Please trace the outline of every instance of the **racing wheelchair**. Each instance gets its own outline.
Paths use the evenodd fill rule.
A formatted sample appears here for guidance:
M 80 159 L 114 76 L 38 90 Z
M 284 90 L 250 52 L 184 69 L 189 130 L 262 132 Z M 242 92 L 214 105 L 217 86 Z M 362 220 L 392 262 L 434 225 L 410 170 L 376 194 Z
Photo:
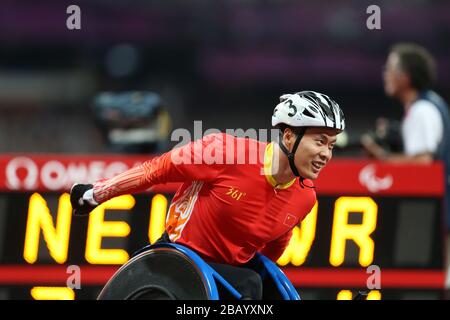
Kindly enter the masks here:
M 116 272 L 104 287 L 98 296 L 98 300 L 217 300 L 222 299 L 226 296 L 232 299 L 240 299 L 244 297 L 236 289 L 196 253 L 188 248 L 179 244 L 162 242 L 147 246 L 136 252 L 129 261 Z M 300 296 L 292 284 L 276 264 L 263 255 L 258 253 L 251 262 L 263 281 L 263 299 L 300 300 Z

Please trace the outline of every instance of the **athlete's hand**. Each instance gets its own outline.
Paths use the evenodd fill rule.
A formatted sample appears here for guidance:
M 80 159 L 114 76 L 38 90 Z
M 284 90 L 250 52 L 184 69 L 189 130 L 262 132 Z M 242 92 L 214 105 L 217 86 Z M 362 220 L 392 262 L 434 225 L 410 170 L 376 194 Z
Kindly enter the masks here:
M 98 204 L 95 200 L 93 194 L 93 184 L 74 184 L 70 191 L 70 199 L 74 215 L 80 216 L 89 214 L 90 212 L 98 206 Z

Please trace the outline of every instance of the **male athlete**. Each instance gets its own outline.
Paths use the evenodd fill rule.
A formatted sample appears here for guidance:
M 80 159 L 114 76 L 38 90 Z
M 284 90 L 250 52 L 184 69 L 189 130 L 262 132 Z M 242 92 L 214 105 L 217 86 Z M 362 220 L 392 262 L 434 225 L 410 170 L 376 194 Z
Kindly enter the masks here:
M 225 134 L 212 134 L 173 150 L 109 179 L 98 181 L 93 184 L 75 184 L 71 191 L 71 202 L 75 216 L 87 214 L 100 204 L 116 196 L 144 191 L 157 184 L 172 182 L 182 182 L 169 208 L 166 223 L 166 232 L 159 241 L 169 241 L 187 246 L 196 252 L 243 294 L 244 298 L 262 299 L 262 280 L 256 272 L 245 267 L 258 251 L 274 261 L 278 259 L 288 245 L 293 228 L 310 212 L 316 201 L 316 196 L 312 182 L 331 158 L 337 134 L 345 129 L 344 115 L 338 104 L 326 95 L 311 91 L 303 91 L 293 94 L 282 95 L 272 117 L 272 125 L 280 129 L 281 135 L 279 143 L 267 143 L 245 138 L 238 138 Z

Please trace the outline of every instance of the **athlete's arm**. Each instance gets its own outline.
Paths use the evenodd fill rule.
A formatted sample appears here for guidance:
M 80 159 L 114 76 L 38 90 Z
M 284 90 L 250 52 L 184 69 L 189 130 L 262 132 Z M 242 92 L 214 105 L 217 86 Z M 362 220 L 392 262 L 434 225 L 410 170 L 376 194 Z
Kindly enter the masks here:
M 266 245 L 261 251 L 261 253 L 273 261 L 276 262 L 280 256 L 281 256 L 288 245 L 292 235 L 292 230 L 291 230 L 280 237 L 266 244 Z
M 207 159 L 208 150 L 214 149 L 217 152 L 221 152 L 223 139 L 221 134 L 212 134 L 204 137 L 179 148 L 176 148 L 160 156 L 146 162 L 115 177 L 108 180 L 104 180 L 94 183 L 94 197 L 97 202 L 103 202 L 114 197 L 124 194 L 144 191 L 154 185 L 170 182 L 180 182 L 192 180 L 209 181 L 214 179 L 221 167 L 218 163 L 211 163 L 211 159 Z
M 180 182 L 192 180 L 209 181 L 215 178 L 222 167 L 221 163 L 212 163 L 211 159 L 207 159 L 207 155 L 212 153 L 215 155 L 214 159 L 219 159 L 223 154 L 223 135 L 219 134 L 212 134 L 190 143 L 186 145 L 172 150 L 160 156 L 145 162 L 110 179 L 106 179 L 95 182 L 90 188 L 84 188 L 90 185 L 76 185 L 72 188 L 71 195 L 72 204 L 75 214 L 85 214 L 92 210 L 95 206 L 112 198 L 125 194 L 135 193 L 144 191 L 157 184 L 161 184 L 169 182 Z M 88 196 L 90 201 L 85 201 Z M 82 206 L 90 206 L 87 209 Z M 88 190 L 92 187 L 92 191 Z

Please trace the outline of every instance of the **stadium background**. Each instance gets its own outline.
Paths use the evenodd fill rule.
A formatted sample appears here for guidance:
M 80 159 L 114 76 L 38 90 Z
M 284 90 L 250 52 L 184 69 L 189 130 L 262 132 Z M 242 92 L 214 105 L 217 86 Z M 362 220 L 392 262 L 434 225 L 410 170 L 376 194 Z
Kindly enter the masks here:
M 4 172 L 10 160 L 18 156 L 35 157 L 46 153 L 45 162 L 62 157 L 75 158 L 74 154 L 87 156 L 89 162 L 101 159 L 109 150 L 94 118 L 91 101 L 97 93 L 103 91 L 145 90 L 158 92 L 163 98 L 174 128 L 186 128 L 193 131 L 193 120 L 203 120 L 203 128 L 268 128 L 273 107 L 281 93 L 307 89 L 326 92 L 340 103 L 347 115 L 349 146 L 336 151 L 335 158 L 364 160 L 365 156 L 357 143 L 361 134 L 373 128 L 375 119 L 380 116 L 401 120 L 402 106 L 384 96 L 381 75 L 388 47 L 399 41 L 419 42 L 430 50 L 438 61 L 439 73 L 437 91 L 449 102 L 450 64 L 449 57 L 450 3 L 443 1 L 378 1 L 381 11 L 381 30 L 369 30 L 366 26 L 368 1 L 292 1 L 286 0 L 248 1 L 134 1 L 132 5 L 127 1 L 79 1 L 72 3 L 61 1 L 18 1 L 4 0 L 0 6 L 0 110 L 0 150 Z M 58 265 L 49 255 L 42 237 L 38 261 L 29 264 L 23 257 L 25 229 L 32 190 L 11 190 L 5 177 L 1 183 L 0 260 L 2 267 L 0 297 L 5 299 L 32 298 L 30 291 L 34 286 L 46 286 L 45 281 L 34 283 L 14 279 L 14 265 Z M 435 251 L 421 267 L 425 270 L 444 270 L 445 252 L 444 234 L 437 217 L 430 228 L 429 240 Z M 391 288 L 390 298 L 446 298 L 443 280 L 441 286 L 418 289 Z M 81 9 L 81 30 L 68 30 L 66 7 L 76 3 Z M 305 297 L 334 299 L 339 290 L 310 284 Z M 54 218 L 59 196 L 64 190 L 64 185 L 59 189 L 41 189 Z M 335 192 L 323 195 L 325 203 L 330 202 L 324 216 L 333 214 L 333 203 L 340 195 L 338 186 Z M 432 183 L 438 175 L 432 168 L 421 168 L 423 177 Z M 86 264 L 81 253 L 72 253 L 70 264 Z M 329 266 L 326 257 L 309 263 L 311 268 Z M 418 194 L 387 195 L 389 202 L 396 198 L 416 198 Z M 94 293 L 84 295 L 82 289 L 74 293 L 77 298 L 94 298 Z M 393 238 L 399 232 L 394 222 L 387 233 Z M 145 240 L 145 236 L 133 240 L 136 247 Z M 87 220 L 76 227 L 86 232 Z M 343 284 L 341 289 L 351 289 L 358 286 Z M 353 195 L 369 195 L 360 190 Z M 386 209 L 384 215 L 397 214 Z M 385 168 L 390 174 L 398 169 Z M 397 208 L 383 203 L 380 207 Z M 139 206 L 149 205 L 142 199 Z M 426 197 L 437 197 L 438 192 Z M 70 251 L 75 245 L 71 239 Z

